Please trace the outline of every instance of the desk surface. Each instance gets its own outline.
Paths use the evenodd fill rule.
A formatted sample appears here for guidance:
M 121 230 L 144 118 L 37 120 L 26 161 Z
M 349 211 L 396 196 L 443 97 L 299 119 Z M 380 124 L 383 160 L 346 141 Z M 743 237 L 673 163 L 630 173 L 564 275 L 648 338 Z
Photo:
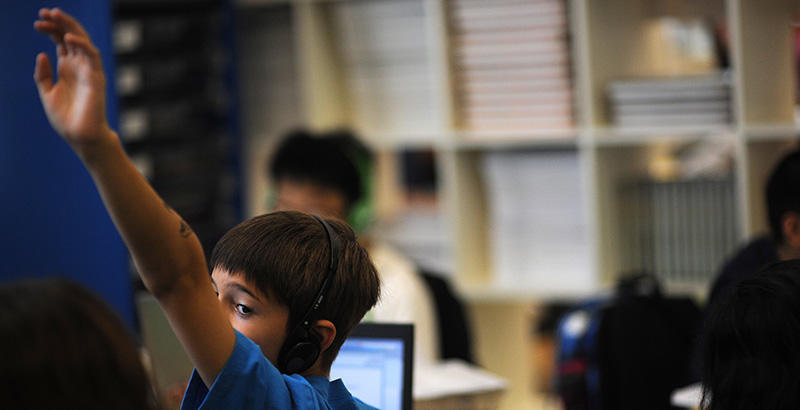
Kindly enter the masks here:
M 418 410 L 425 409 L 488 409 L 497 408 L 499 400 L 503 393 L 507 389 L 508 383 L 505 379 L 476 366 L 460 360 L 449 360 L 435 365 L 418 366 L 414 373 L 414 408 Z
M 500 401 L 505 391 L 496 391 L 484 392 L 443 397 L 435 399 L 421 400 L 415 400 L 413 406 L 414 410 L 452 410 L 456 409 L 461 410 L 495 410 L 500 408 Z
M 672 393 L 671 400 L 671 404 L 678 407 L 693 409 L 698 409 L 701 407 L 702 395 L 702 387 L 701 383 L 696 383 L 676 390 Z

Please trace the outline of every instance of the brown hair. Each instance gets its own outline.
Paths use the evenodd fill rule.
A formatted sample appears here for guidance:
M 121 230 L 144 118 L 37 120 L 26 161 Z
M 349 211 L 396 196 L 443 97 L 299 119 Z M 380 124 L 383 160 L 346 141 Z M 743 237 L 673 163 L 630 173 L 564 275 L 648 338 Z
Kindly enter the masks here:
M 91 291 L 67 279 L 39 279 L 15 282 L 0 286 L 0 392 L 5 407 L 17 409 L 46 409 L 91 410 L 98 409 L 149 410 L 156 409 L 156 398 L 141 359 L 141 354 L 126 327 L 110 306 Z
M 290 309 L 286 330 L 290 331 L 311 307 L 325 277 L 330 259 L 330 244 L 324 227 L 311 216 L 300 212 L 287 211 L 270 213 L 252 218 L 229 231 L 217 244 L 212 254 L 211 263 L 212 270 L 219 268 L 231 273 L 243 273 L 247 281 L 252 283 L 260 292 L 273 298 Z M 376 304 L 380 293 L 380 281 L 377 271 L 366 250 L 358 241 L 352 229 L 342 221 L 335 219 L 325 219 L 338 237 L 339 245 L 338 265 L 320 313 L 319 318 L 329 320 L 336 326 L 337 334 L 332 344 L 322 355 L 323 364 L 327 367 L 333 362 L 342 344 L 367 311 Z

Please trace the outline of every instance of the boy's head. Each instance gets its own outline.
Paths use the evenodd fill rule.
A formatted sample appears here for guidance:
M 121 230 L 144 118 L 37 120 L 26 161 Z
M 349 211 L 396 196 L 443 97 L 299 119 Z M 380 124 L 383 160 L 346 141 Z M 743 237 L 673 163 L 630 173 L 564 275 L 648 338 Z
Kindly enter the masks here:
M 328 271 L 331 246 L 325 227 L 313 217 L 299 212 L 275 212 L 253 218 L 232 229 L 217 244 L 211 258 L 212 275 L 221 301 L 235 328 L 259 344 L 266 357 L 275 363 L 279 352 L 288 331 L 292 330 L 313 305 Z M 380 287 L 378 274 L 366 250 L 359 244 L 353 230 L 339 220 L 326 219 L 338 241 L 338 261 L 325 298 L 320 308 L 318 319 L 330 321 L 335 327 L 336 335 L 332 343 L 320 356 L 323 369 L 329 368 L 345 339 L 368 311 L 377 303 Z
M 365 216 L 357 215 L 368 201 L 371 163 L 371 152 L 352 133 L 345 131 L 322 134 L 313 134 L 307 131 L 299 130 L 288 134 L 277 148 L 271 159 L 269 166 L 269 176 L 276 188 L 274 210 L 295 210 L 323 216 L 332 216 L 347 220 L 353 226 L 358 227 L 361 223 L 354 220 Z

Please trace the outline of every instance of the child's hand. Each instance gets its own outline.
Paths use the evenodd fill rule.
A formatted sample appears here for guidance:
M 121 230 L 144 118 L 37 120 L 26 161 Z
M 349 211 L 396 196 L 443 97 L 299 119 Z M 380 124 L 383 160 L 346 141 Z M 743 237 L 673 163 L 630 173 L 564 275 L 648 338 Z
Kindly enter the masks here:
M 41 52 L 37 57 L 34 78 L 47 116 L 54 129 L 72 146 L 94 142 L 110 135 L 105 112 L 105 78 L 99 53 L 92 43 L 87 33 L 75 19 L 57 8 L 40 10 L 38 19 L 33 26 L 38 32 L 48 35 L 56 45 L 58 81 L 54 83 L 52 68 L 47 55 Z

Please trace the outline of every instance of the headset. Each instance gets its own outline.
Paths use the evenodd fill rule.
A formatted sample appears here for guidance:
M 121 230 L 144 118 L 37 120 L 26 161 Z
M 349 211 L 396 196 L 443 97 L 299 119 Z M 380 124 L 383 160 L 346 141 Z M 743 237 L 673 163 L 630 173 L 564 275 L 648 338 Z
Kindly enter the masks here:
M 324 220 L 317 216 L 311 215 L 322 224 L 328 236 L 330 247 L 330 261 L 325 278 L 313 303 L 308 311 L 288 335 L 280 351 L 278 359 L 278 369 L 285 374 L 301 373 L 309 368 L 315 363 L 321 352 L 320 342 L 311 330 L 319 315 L 321 305 L 326 297 L 333 276 L 338 265 L 339 241 L 333 230 Z

